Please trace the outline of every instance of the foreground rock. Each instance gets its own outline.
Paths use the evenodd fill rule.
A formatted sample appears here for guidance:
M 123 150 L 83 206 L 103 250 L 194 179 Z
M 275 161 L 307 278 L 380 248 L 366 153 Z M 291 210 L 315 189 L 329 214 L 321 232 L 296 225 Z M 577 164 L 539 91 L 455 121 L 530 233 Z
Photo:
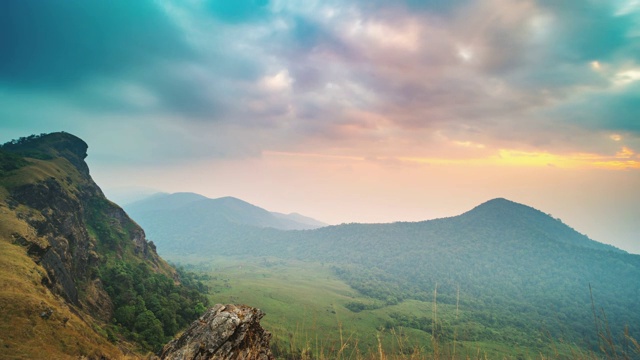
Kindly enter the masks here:
M 219 359 L 230 360 L 234 359 L 255 360 L 269 360 L 274 359 L 269 347 L 271 334 L 263 329 L 259 323 L 264 314 L 261 310 L 242 305 L 225 305 L 217 304 L 198 319 L 178 338 L 165 345 L 160 356 L 162 360 L 192 360 Z

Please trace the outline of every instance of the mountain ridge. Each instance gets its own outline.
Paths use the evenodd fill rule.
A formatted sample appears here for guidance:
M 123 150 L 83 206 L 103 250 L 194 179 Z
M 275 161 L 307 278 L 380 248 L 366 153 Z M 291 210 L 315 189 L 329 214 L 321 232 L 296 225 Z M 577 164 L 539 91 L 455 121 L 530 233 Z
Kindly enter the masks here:
M 227 222 L 263 228 L 271 228 L 287 230 L 303 230 L 316 228 L 328 225 L 314 219 L 297 214 L 282 214 L 268 211 L 236 197 L 228 196 L 212 199 L 199 194 L 186 192 L 180 192 L 171 194 L 159 194 L 125 206 L 128 212 L 143 224 L 147 221 L 149 216 L 171 218 L 186 213 L 202 222 L 208 221 L 213 222 Z

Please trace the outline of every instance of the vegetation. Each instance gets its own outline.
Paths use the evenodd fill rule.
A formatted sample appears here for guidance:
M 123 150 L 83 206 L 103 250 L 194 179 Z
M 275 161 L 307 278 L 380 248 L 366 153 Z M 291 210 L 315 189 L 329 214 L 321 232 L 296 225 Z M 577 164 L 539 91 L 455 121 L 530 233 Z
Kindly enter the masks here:
M 143 345 L 147 348 L 157 351 L 176 334 L 178 330 L 185 327 L 206 310 L 208 300 L 205 295 L 207 289 L 188 272 L 180 271 L 182 285 L 176 285 L 173 280 L 162 274 L 155 273 L 143 262 L 135 266 L 126 262 L 118 262 L 114 266 L 102 268 L 100 277 L 104 283 L 106 289 L 114 304 L 115 312 L 114 321 L 117 325 L 116 329 L 126 337 Z
M 3 151 L 0 147 L 0 176 L 7 174 L 11 171 L 16 170 L 22 167 L 27 165 L 28 163 L 23 157 L 9 152 Z
M 207 272 L 197 275 L 173 268 L 156 254 L 154 244 L 147 242 L 141 229 L 116 205 L 107 200 L 92 181 L 85 163 L 87 144 L 68 134 L 60 133 L 20 139 L 0 146 L 0 306 L 3 310 L 0 349 L 1 358 L 57 357 L 120 357 L 119 350 L 105 338 L 123 345 L 122 338 L 134 341 L 144 350 L 157 350 L 178 331 L 192 321 L 212 302 L 247 303 L 262 309 L 268 314 L 263 325 L 275 334 L 274 352 L 282 358 L 321 359 L 593 358 L 630 359 L 639 358 L 640 313 L 634 311 L 640 292 L 640 257 L 591 240 L 542 212 L 502 199 L 493 200 L 461 216 L 417 223 L 373 224 L 351 224 L 304 231 L 283 231 L 241 224 L 227 216 L 203 221 L 195 208 L 167 219 L 160 216 L 139 219 L 162 252 L 189 267 Z M 108 304 L 102 312 L 94 304 Z
M 38 135 L 32 135 L 15 139 L 1 145 L 0 148 L 5 150 L 7 152 L 17 153 L 21 155 L 20 157 L 25 157 L 46 160 L 52 160 L 55 156 L 52 152 L 51 145 L 59 142 L 60 138 L 48 136 L 51 134 L 42 133 Z M 62 132 L 59 134 L 67 134 Z
M 320 263 L 336 277 L 354 289 L 363 298 L 344 301 L 342 308 L 361 316 L 391 309 L 395 306 L 415 302 L 427 303 L 433 300 L 433 289 L 438 288 L 438 302 L 441 307 L 458 307 L 460 317 L 447 319 L 442 329 L 457 328 L 464 332 L 466 340 L 479 344 L 497 344 L 536 351 L 550 343 L 546 339 L 558 339 L 588 351 L 599 351 L 598 337 L 594 331 L 589 285 L 597 302 L 607 310 L 607 320 L 613 335 L 628 332 L 631 337 L 640 339 L 640 313 L 634 311 L 640 291 L 640 257 L 591 240 L 561 222 L 537 210 L 498 198 L 457 217 L 414 223 L 374 224 L 348 224 L 309 231 L 282 231 L 244 226 L 212 219 L 214 227 L 177 223 L 165 218 L 155 218 L 155 222 L 162 222 L 162 235 L 152 227 L 154 223 L 141 220 L 162 251 L 175 260 L 196 263 L 204 256 L 259 256 L 282 260 Z M 374 326 L 398 325 L 418 331 L 428 330 L 429 317 L 423 313 L 388 318 Z M 444 340 L 452 339 L 454 332 L 445 330 L 441 335 Z
M 31 259 L 23 247 L 13 244 L 11 232 L 19 232 L 27 229 L 28 225 L 12 216 L 10 210 L 0 202 L 0 263 L 0 326 L 0 359 L 62 359 L 99 358 L 103 356 L 114 359 L 130 359 L 134 356 L 124 356 L 118 348 L 93 329 L 100 329 L 100 323 L 89 317 L 81 316 L 59 297 L 52 294 L 42 281 L 46 278 L 46 270 Z M 128 344 L 119 344 L 126 347 Z
M 589 312 L 586 319 L 591 325 L 588 331 L 601 339 L 602 351 L 598 346 L 588 350 L 581 344 L 572 342 L 564 337 L 553 337 L 547 327 L 540 327 L 512 342 L 520 330 L 508 327 L 486 326 L 475 320 L 475 310 L 441 302 L 432 289 L 429 301 L 406 300 L 397 304 L 356 312 L 349 310 L 350 303 L 376 304 L 377 300 L 361 295 L 338 278 L 327 265 L 274 258 L 236 257 L 218 257 L 205 260 L 188 268 L 210 275 L 207 283 L 211 289 L 211 299 L 216 302 L 229 303 L 248 303 L 260 308 L 267 314 L 261 324 L 275 335 L 272 343 L 275 353 L 282 359 L 499 359 L 589 359 L 606 358 L 606 350 L 614 357 L 611 349 L 616 349 L 619 359 L 634 359 L 640 356 L 636 351 L 630 336 L 605 329 L 604 318 L 599 314 L 600 334 L 595 330 L 593 314 Z M 595 299 L 596 308 L 600 303 Z

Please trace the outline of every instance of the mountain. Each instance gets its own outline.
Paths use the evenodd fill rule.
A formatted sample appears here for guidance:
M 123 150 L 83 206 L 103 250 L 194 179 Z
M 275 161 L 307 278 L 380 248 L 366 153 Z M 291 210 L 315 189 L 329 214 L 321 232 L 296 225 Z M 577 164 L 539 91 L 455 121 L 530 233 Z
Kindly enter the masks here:
M 292 228 L 292 230 L 314 229 L 316 228 L 325 227 L 329 225 L 317 220 L 297 213 L 283 214 L 284 213 L 270 212 L 276 217 L 282 219 L 286 219 L 294 222 L 300 224 L 307 225 L 307 227 Z
M 140 224 L 145 228 L 149 229 L 149 237 L 164 251 L 169 255 L 176 239 L 182 239 L 181 247 L 192 240 L 202 237 L 223 237 L 236 232 L 241 233 L 246 229 L 270 228 L 284 230 L 293 230 L 314 229 L 327 225 L 316 220 L 297 214 L 288 215 L 271 212 L 234 197 L 226 197 L 211 199 L 198 194 L 190 193 L 176 193 L 172 194 L 160 193 L 126 206 L 125 207 L 128 213 Z
M 284 214 L 271 212 L 234 197 L 225 197 L 213 199 L 194 193 L 182 192 L 173 194 L 159 193 L 126 206 L 128 212 L 143 224 L 149 216 L 159 217 L 163 219 L 172 219 L 175 215 L 186 212 L 191 216 L 195 216 L 191 222 L 211 221 L 216 222 L 224 221 L 239 224 L 263 228 L 267 227 L 285 230 L 298 230 L 319 228 L 328 225 L 314 219 L 297 214 Z
M 640 292 L 640 257 L 592 240 L 552 217 L 536 209 L 504 199 L 493 199 L 459 216 L 419 222 L 400 222 L 389 224 L 346 224 L 301 231 L 287 231 L 270 228 L 247 227 L 237 224 L 222 231 L 214 224 L 186 225 L 177 220 L 164 225 L 172 230 L 166 233 L 160 250 L 186 261 L 191 257 L 194 262 L 214 256 L 237 256 L 268 257 L 317 262 L 330 266 L 338 276 L 353 288 L 372 299 L 372 304 L 357 304 L 352 307 L 357 310 L 396 304 L 409 300 L 432 301 L 436 287 L 438 303 L 461 308 L 460 318 L 446 325 L 466 329 L 468 338 L 478 342 L 490 341 L 508 345 L 534 348 L 539 345 L 540 334 L 598 350 L 598 333 L 603 327 L 595 329 L 592 296 L 597 306 L 597 323 L 605 322 L 617 337 L 626 328 L 631 337 L 640 338 L 640 314 L 635 310 Z M 398 318 L 397 324 L 431 331 L 431 320 Z M 154 224 L 148 223 L 146 228 L 154 232 Z M 445 333 L 441 336 L 452 337 L 452 333 Z
M 84 141 L 68 133 L 58 133 L 34 135 L 9 142 L 0 147 L 0 289 L 0 358 L 105 358 L 116 359 L 136 356 L 132 351 L 157 350 L 181 328 L 187 325 L 203 311 L 208 300 L 198 292 L 198 284 L 187 274 L 179 272 L 157 255 L 154 244 L 147 241 L 144 231 L 118 206 L 107 199 L 91 177 L 85 159 L 88 147 Z
M 554 219 L 549 215 L 531 207 L 513 202 L 502 198 L 498 198 L 486 202 L 476 207 L 463 215 L 466 222 L 471 223 L 476 222 L 485 226 L 489 225 L 496 226 L 509 227 L 520 226 L 530 228 L 530 231 L 542 234 L 548 234 L 548 238 L 570 245 L 595 249 L 600 250 L 605 250 L 624 253 L 624 251 L 612 246 L 595 241 L 567 226 L 559 219 Z
M 160 192 L 156 189 L 140 186 L 124 186 L 120 187 L 103 188 L 105 195 L 112 201 L 120 205 L 121 206 L 142 200 Z

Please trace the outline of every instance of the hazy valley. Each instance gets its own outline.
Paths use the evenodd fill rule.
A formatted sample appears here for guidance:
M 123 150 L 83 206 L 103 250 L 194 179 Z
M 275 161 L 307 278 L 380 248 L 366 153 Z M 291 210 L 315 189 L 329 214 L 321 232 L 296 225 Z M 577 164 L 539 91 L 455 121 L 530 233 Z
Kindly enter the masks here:
M 568 356 L 574 348 L 593 352 L 603 344 L 598 334 L 605 326 L 623 342 L 626 334 L 637 338 L 640 320 L 632 310 L 639 294 L 640 257 L 592 240 L 543 212 L 505 199 L 491 200 L 459 216 L 414 223 L 372 224 L 348 224 L 298 231 L 277 230 L 278 225 L 265 225 L 260 218 L 230 216 L 216 216 L 198 206 L 193 207 L 181 200 L 192 194 L 172 194 L 162 199 L 173 198 L 174 207 L 154 206 L 154 199 L 130 205 L 128 210 L 147 230 L 163 255 L 172 260 L 206 272 L 212 277 L 213 297 L 252 303 L 272 314 L 264 322 L 274 324 L 281 341 L 312 349 L 318 342 L 339 344 L 338 327 L 356 339 L 362 351 L 375 349 L 377 336 L 383 337 L 386 348 L 391 349 L 398 334 L 402 334 L 404 351 L 418 347 L 433 353 L 432 338 L 437 338 L 451 355 L 456 342 L 458 354 L 473 355 L 480 349 L 494 357 L 503 355 L 533 357 L 541 352 L 554 358 L 555 351 Z M 235 198 L 232 203 L 249 206 Z M 199 216 L 210 214 L 206 220 Z

